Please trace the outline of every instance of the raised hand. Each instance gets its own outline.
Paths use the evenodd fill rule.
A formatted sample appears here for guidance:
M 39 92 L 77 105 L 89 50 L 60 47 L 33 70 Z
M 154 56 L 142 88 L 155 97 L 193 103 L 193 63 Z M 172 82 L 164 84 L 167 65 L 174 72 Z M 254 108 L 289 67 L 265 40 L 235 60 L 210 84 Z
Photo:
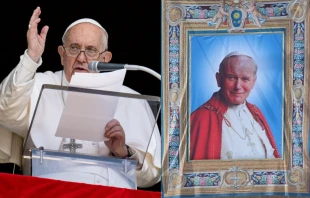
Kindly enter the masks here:
M 106 124 L 104 136 L 110 140 L 106 141 L 105 142 L 106 145 L 113 154 L 118 157 L 126 157 L 128 153 L 127 154 L 127 150 L 125 142 L 125 134 L 123 129 L 118 120 L 114 119 L 110 121 Z
M 39 17 L 41 13 L 41 11 L 40 7 L 37 7 L 33 12 L 33 13 L 30 19 L 28 28 L 27 35 L 28 50 L 27 52 L 29 56 L 34 62 L 38 62 L 44 51 L 47 33 L 49 28 L 48 26 L 44 26 L 41 31 L 39 35 L 38 32 L 38 25 L 41 20 Z

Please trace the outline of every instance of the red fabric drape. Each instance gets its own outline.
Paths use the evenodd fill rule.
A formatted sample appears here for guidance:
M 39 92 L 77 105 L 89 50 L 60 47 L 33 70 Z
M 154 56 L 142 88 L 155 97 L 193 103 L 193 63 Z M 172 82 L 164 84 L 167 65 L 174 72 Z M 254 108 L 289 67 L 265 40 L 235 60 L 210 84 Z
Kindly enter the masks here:
M 30 197 L 34 198 L 39 197 L 67 198 L 73 197 L 77 198 L 81 197 L 86 198 L 92 197 L 109 198 L 125 198 L 129 197 L 140 198 L 161 198 L 161 192 L 155 192 L 112 187 L 108 186 L 102 186 L 71 182 L 61 181 L 57 180 L 34 177 L 22 175 L 14 175 L 10 174 L 0 173 L 0 198 L 6 198 L 10 197 L 19 198 L 26 198 Z

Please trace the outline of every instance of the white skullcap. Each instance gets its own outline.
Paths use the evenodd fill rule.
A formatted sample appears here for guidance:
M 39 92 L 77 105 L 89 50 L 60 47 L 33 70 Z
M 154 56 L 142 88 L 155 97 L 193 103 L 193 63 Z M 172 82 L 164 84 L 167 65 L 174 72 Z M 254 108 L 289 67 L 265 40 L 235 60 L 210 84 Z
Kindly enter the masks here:
M 64 43 L 64 39 L 65 35 L 69 30 L 69 29 L 78 24 L 83 23 L 90 23 L 95 25 L 103 30 L 104 30 L 104 31 L 107 36 L 107 33 L 105 29 L 96 21 L 92 19 L 88 18 L 84 18 L 77 20 L 70 24 L 65 31 L 62 38 L 62 42 Z
M 255 74 L 257 70 L 258 65 L 257 67 L 256 61 L 253 58 L 253 57 L 248 54 L 249 53 L 238 51 L 234 51 L 232 52 L 231 52 L 224 57 L 220 64 L 220 66 L 219 70 L 222 70 L 223 64 L 227 58 L 234 56 L 246 56 L 250 58 L 250 60 L 251 58 L 253 62 L 255 67 Z

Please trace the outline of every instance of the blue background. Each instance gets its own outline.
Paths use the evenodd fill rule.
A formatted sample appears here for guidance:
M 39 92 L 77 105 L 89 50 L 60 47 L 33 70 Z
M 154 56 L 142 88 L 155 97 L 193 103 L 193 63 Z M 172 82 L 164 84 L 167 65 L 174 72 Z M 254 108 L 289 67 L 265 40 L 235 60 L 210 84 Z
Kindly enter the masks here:
M 245 34 L 229 34 L 227 33 L 212 35 L 205 33 L 200 34 L 196 31 L 189 35 L 190 50 L 189 69 L 189 94 L 190 108 L 191 112 L 197 108 L 209 99 L 213 93 L 219 90 L 217 86 L 215 75 L 218 70 L 221 60 L 229 53 L 233 51 L 240 51 L 252 57 L 256 62 L 258 66 L 257 77 L 256 83 L 247 100 L 251 103 L 257 105 L 264 115 L 274 135 L 279 151 L 282 157 L 282 146 L 284 126 L 284 109 L 283 107 L 284 103 L 283 99 L 285 86 L 283 82 L 284 76 L 284 60 L 285 54 L 284 43 L 285 35 L 281 32 L 273 32 Z

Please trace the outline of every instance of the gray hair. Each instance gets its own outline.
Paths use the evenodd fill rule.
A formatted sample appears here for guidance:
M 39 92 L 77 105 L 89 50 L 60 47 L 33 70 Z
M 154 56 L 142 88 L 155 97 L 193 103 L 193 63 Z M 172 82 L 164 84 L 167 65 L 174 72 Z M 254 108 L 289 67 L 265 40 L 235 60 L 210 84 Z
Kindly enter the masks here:
M 62 41 L 64 45 L 65 41 L 65 38 L 68 31 L 74 26 L 81 23 L 90 23 L 94 25 L 95 25 L 101 29 L 102 29 L 104 34 L 103 33 L 104 50 L 107 50 L 108 48 L 108 34 L 106 30 L 96 21 L 92 19 L 88 18 L 83 18 L 78 20 L 77 20 L 70 24 L 66 29 L 62 37 Z

